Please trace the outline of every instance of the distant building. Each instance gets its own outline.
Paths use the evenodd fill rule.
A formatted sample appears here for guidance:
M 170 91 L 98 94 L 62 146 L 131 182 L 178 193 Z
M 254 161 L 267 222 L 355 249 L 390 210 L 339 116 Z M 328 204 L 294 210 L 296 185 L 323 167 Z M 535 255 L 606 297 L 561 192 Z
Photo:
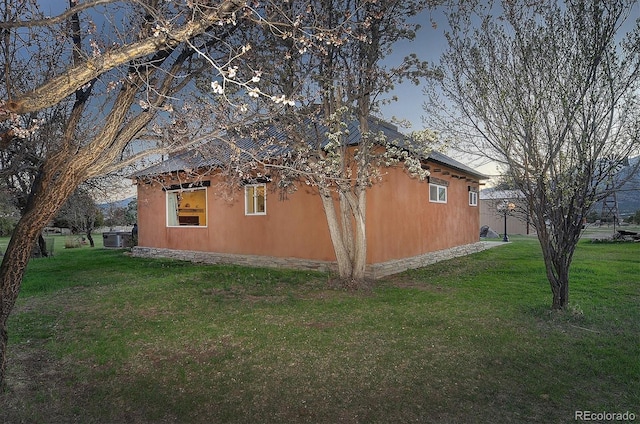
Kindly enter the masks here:
M 480 191 L 480 226 L 488 226 L 496 232 L 500 234 L 504 234 L 504 212 L 501 211 L 501 207 L 505 202 L 515 204 L 515 209 L 507 215 L 507 233 L 510 235 L 526 235 L 535 234 L 535 229 L 530 222 L 529 214 L 524 195 L 520 190 L 497 190 L 493 188 L 487 188 Z

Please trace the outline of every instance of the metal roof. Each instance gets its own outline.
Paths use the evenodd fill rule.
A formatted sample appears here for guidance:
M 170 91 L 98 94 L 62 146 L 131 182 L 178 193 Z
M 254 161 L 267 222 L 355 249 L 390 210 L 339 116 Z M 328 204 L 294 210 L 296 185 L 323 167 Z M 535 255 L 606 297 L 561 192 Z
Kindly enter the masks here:
M 168 159 L 133 174 L 130 178 L 135 178 L 203 168 L 214 168 L 224 165 L 224 158 L 229 158 L 231 154 L 230 148 L 227 144 L 220 141 L 211 141 L 206 143 L 204 148 L 189 150 L 173 155 Z M 388 141 L 393 141 L 400 147 L 410 150 L 414 140 L 399 132 L 397 126 L 370 116 L 369 121 L 369 130 L 373 133 L 382 132 Z M 485 175 L 440 152 L 431 151 L 426 159 L 465 173 L 479 179 L 489 179 Z M 361 137 L 360 127 L 357 120 L 353 120 L 348 125 L 347 145 L 357 145 Z M 234 143 L 242 150 L 249 151 L 260 147 L 259 141 L 249 138 L 241 138 Z M 287 138 L 285 133 L 277 130 L 275 126 L 271 125 L 265 129 L 264 137 L 272 138 L 280 142 L 286 142 Z M 263 155 L 272 157 L 286 154 L 288 149 L 282 145 L 274 145 L 262 152 Z M 316 124 L 315 131 L 323 136 L 328 132 L 329 128 Z M 215 154 L 205 154 L 207 150 L 215 150 Z M 329 143 L 326 138 L 322 145 Z
M 514 199 L 519 199 L 524 198 L 523 192 L 519 190 L 500 190 L 493 188 L 488 188 L 480 191 L 480 200 L 491 200 Z
M 427 159 L 432 161 L 452 168 L 469 174 L 479 179 L 489 179 L 489 177 L 458 161 L 448 156 L 436 151 L 431 151 L 427 158 Z

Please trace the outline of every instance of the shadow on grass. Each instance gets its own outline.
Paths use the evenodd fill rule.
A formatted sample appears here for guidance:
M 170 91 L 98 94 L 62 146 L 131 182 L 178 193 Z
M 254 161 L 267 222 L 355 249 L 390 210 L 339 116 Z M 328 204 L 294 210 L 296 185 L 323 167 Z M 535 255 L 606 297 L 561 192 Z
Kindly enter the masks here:
M 580 244 L 576 255 L 569 312 L 550 312 L 551 296 L 536 242 L 515 239 L 510 245 L 397 275 L 376 283 L 369 293 L 330 289 L 327 274 L 230 266 L 203 266 L 180 262 L 131 258 L 122 251 L 82 250 L 57 257 L 67 265 L 45 260 L 30 263 L 24 291 L 10 323 L 8 391 L 0 398 L 0 422 L 116 422 L 120 423 L 299 422 L 327 423 L 340 422 L 571 422 L 575 410 L 624 411 L 640 405 L 640 278 L 637 274 L 638 247 Z

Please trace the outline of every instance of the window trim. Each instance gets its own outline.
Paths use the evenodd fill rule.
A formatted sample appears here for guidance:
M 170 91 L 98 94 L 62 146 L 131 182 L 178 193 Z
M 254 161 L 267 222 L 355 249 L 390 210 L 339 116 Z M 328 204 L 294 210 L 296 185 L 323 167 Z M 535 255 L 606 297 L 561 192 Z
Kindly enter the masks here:
M 171 189 L 165 190 L 166 194 L 165 202 L 166 210 L 166 221 L 165 223 L 167 228 L 207 228 L 209 223 L 208 214 L 208 191 L 206 186 L 197 186 L 199 187 L 187 188 L 189 189 L 183 188 Z M 204 210 L 205 225 L 197 225 L 179 224 L 179 214 L 177 210 L 171 211 L 170 208 L 170 196 L 175 196 L 176 193 L 194 192 L 197 191 L 204 191 L 204 205 L 202 209 Z M 170 217 L 172 213 L 175 214 L 176 221 L 175 225 L 170 223 Z M 179 204 L 179 199 L 175 197 L 176 201 L 174 207 L 177 208 Z
M 256 216 L 267 215 L 267 205 L 266 196 L 267 192 L 266 187 L 266 183 L 256 183 L 252 184 L 245 184 L 244 189 L 244 201 L 245 205 L 244 208 L 245 216 Z M 263 199 L 264 211 L 258 212 L 249 212 L 248 195 L 247 190 L 252 187 L 255 188 L 259 187 L 263 187 Z M 255 195 L 256 191 L 254 189 L 254 195 L 252 199 L 254 211 L 258 209 L 257 199 L 260 197 Z
M 433 203 L 435 203 L 446 204 L 448 200 L 448 187 L 444 185 L 429 182 L 429 201 Z M 434 200 L 431 195 L 432 186 L 433 187 L 435 187 L 437 191 L 436 193 L 438 197 Z M 444 193 L 444 200 L 440 200 L 440 193 L 442 189 Z
M 478 192 L 474 191 L 469 191 L 469 206 L 477 207 L 478 205 Z

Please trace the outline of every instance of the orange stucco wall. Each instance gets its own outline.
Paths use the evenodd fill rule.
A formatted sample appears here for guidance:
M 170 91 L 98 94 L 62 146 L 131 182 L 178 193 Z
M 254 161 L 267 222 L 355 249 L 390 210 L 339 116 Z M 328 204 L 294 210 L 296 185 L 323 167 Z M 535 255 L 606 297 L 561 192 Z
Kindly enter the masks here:
M 138 221 L 140 246 L 187 250 L 209 251 L 223 253 L 259 255 L 325 260 L 330 261 L 335 259 L 331 246 L 320 199 L 304 188 L 289 196 L 289 200 L 280 200 L 280 194 L 268 190 L 266 198 L 266 215 L 245 215 L 244 190 L 236 190 L 231 197 L 227 188 L 222 186 L 217 178 L 213 177 L 211 186 L 207 188 L 207 227 L 167 227 L 166 222 L 166 193 L 158 183 L 146 184 L 142 183 L 138 185 Z
M 285 200 L 280 200 L 280 194 L 267 190 L 266 215 L 246 216 L 244 212 L 244 191 L 238 190 L 229 196 L 228 190 L 218 183 L 217 177 L 212 177 L 211 187 L 207 187 L 207 227 L 168 227 L 166 215 L 166 193 L 158 183 L 138 185 L 138 209 L 139 245 L 145 247 L 206 251 L 224 253 L 298 258 L 331 261 L 335 258 L 321 201 L 313 189 L 302 186 Z M 367 236 L 368 240 L 367 263 L 374 263 L 414 256 L 433 251 L 479 241 L 479 209 L 468 205 L 468 186 L 474 184 L 463 179 L 443 175 L 447 169 L 440 166 L 441 172 L 433 175 L 449 182 L 447 204 L 429 203 L 429 183 L 410 178 L 401 168 L 388 168 L 381 184 L 376 185 L 367 193 Z
M 479 241 L 479 211 L 477 206 L 469 206 L 468 189 L 470 185 L 477 188 L 479 184 L 468 181 L 464 178 L 456 178 L 451 175 L 460 176 L 460 173 L 438 165 L 439 172 L 432 171 L 432 176 L 448 182 L 447 203 L 433 203 L 429 201 L 429 184 L 410 177 L 402 168 L 389 168 L 382 183 L 374 187 L 368 195 L 367 216 L 368 263 L 376 263 L 419 255 L 425 253 Z

